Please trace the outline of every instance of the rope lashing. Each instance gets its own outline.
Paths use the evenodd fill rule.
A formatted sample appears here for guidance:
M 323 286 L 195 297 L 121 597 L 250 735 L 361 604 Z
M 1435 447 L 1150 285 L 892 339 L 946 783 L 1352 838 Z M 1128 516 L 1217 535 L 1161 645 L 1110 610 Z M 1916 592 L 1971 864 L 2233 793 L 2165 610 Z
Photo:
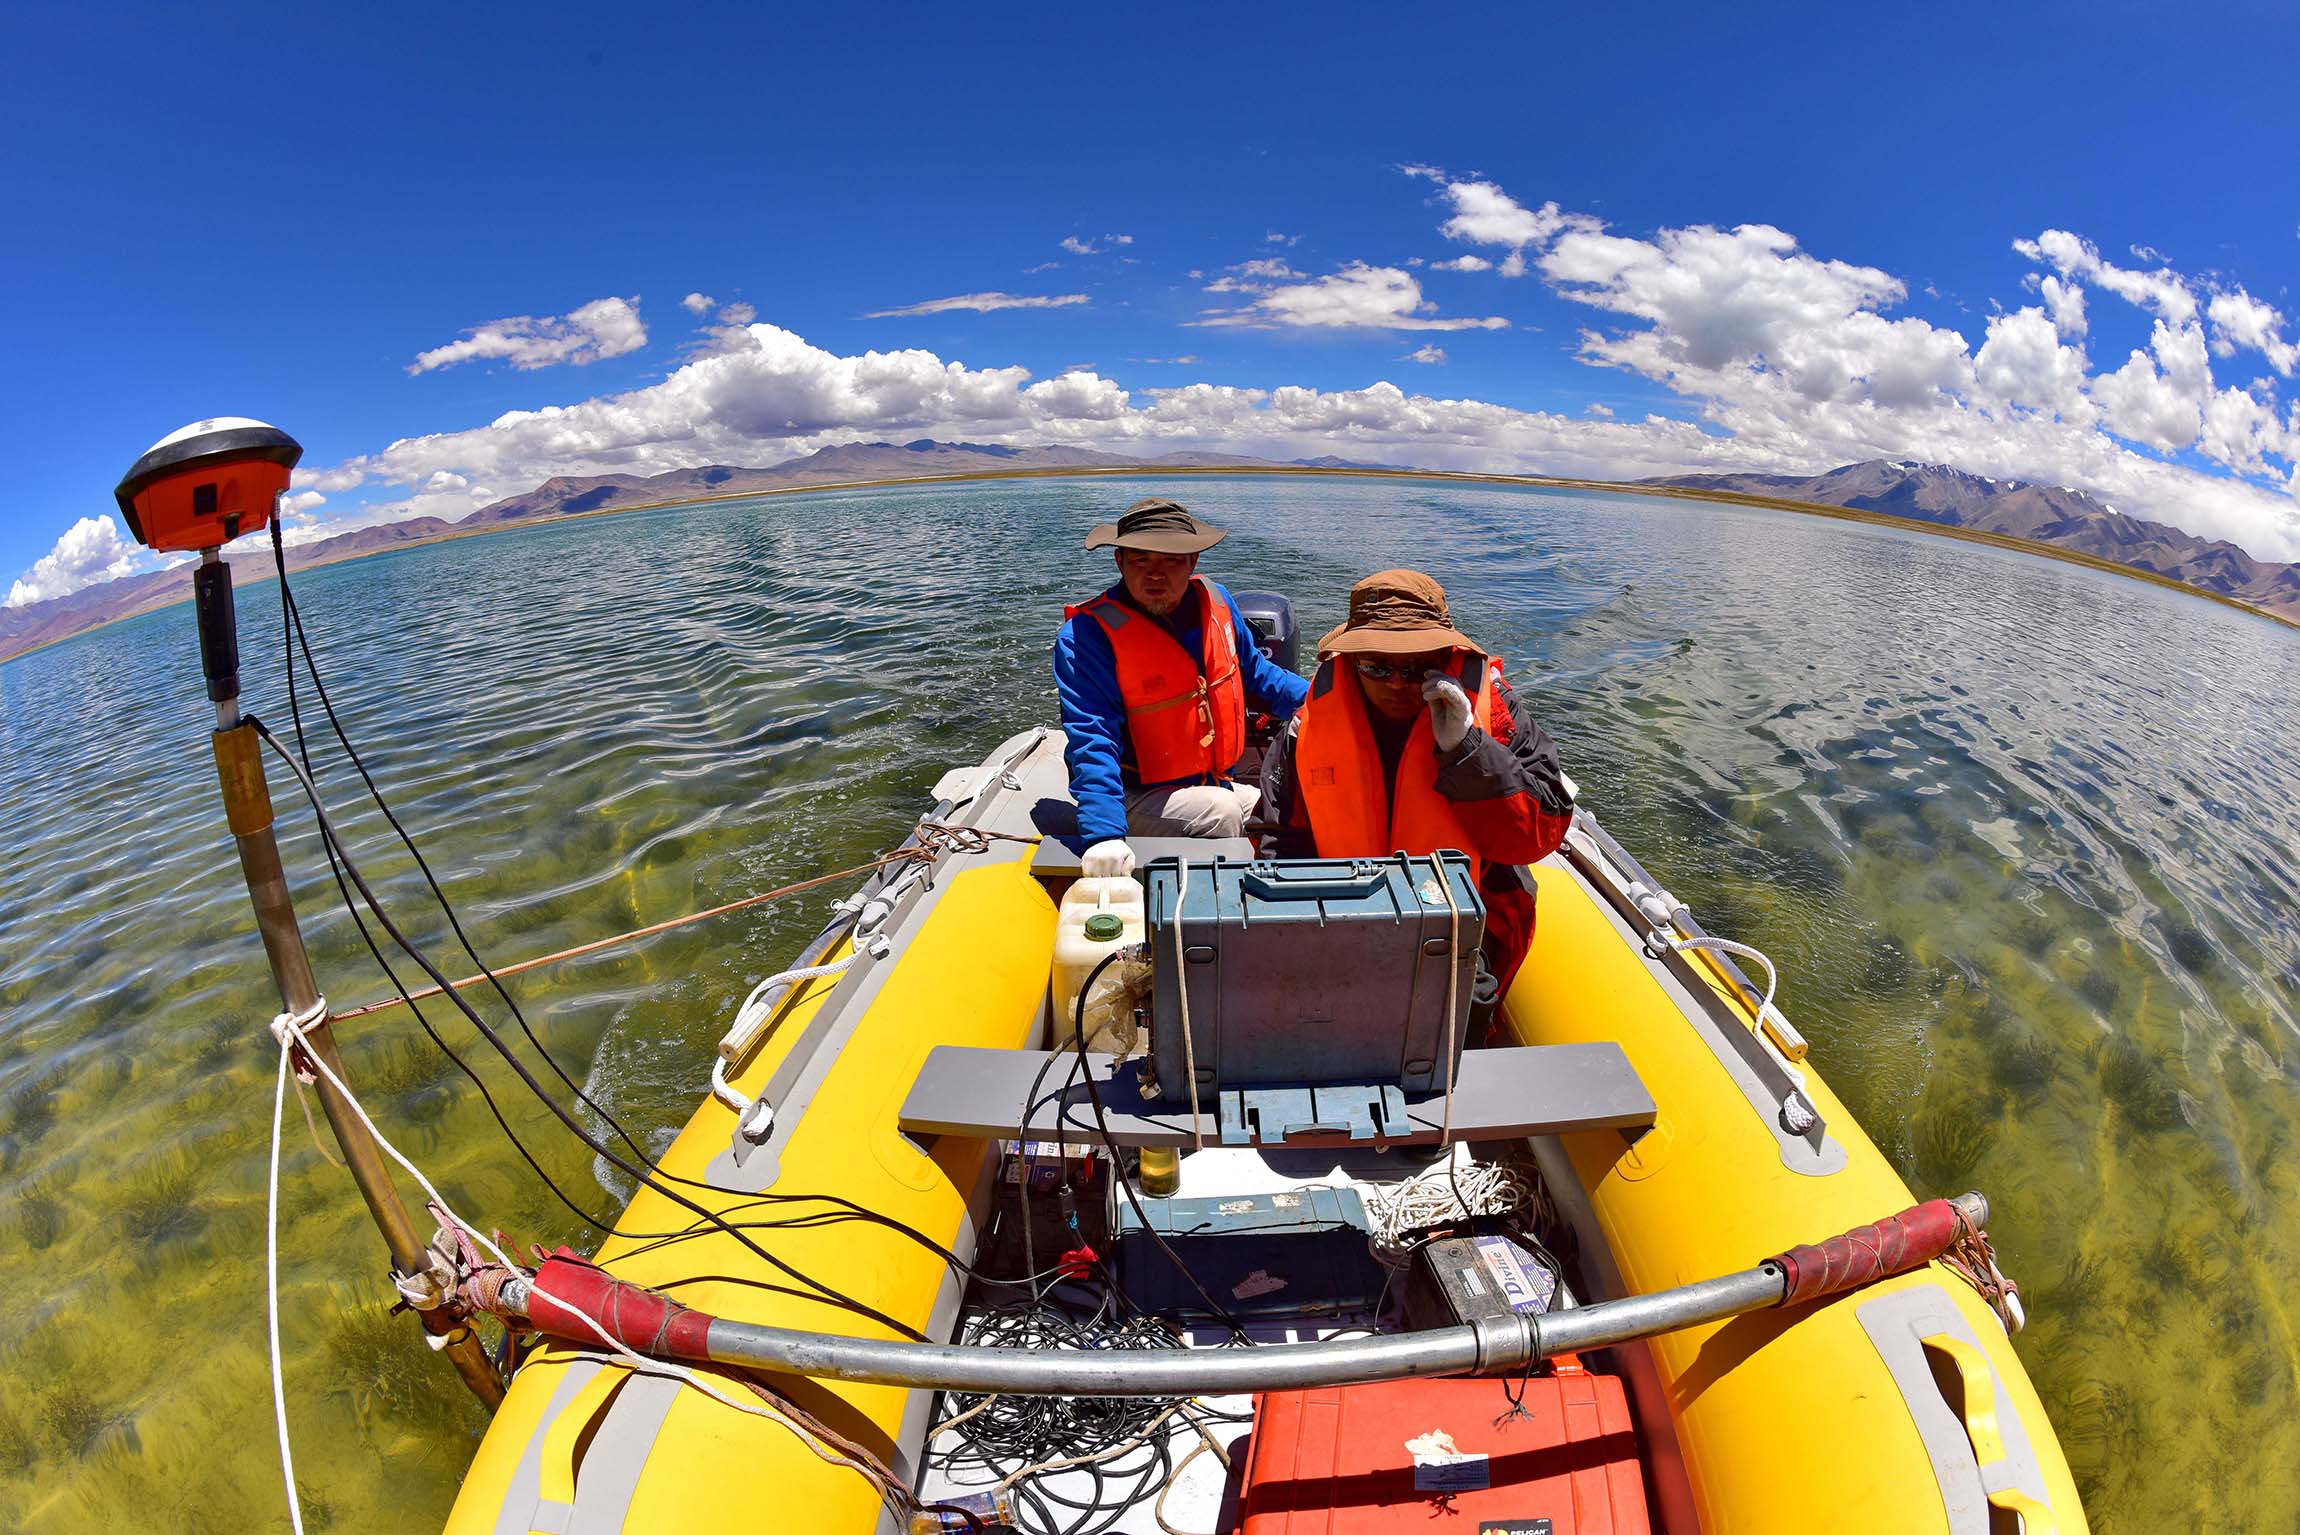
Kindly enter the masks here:
M 524 1275 L 500 1244 L 452 1209 L 429 1178 L 377 1128 L 363 1105 L 334 1072 L 309 1049 L 305 1023 L 283 1015 L 273 1025 L 281 1046 L 279 1082 L 275 1094 L 267 1249 L 267 1300 L 275 1408 L 286 1497 L 292 1528 L 300 1534 L 303 1524 L 285 1413 L 284 1373 L 277 1341 L 278 1295 L 277 1268 L 278 1133 L 292 1055 L 300 1048 L 370 1132 L 380 1150 L 412 1177 L 428 1197 L 428 1205 L 462 1256 L 484 1253 L 489 1262 L 462 1271 L 459 1292 L 473 1310 L 495 1312 L 503 1286 Z M 779 1423 L 824 1461 L 855 1470 L 898 1509 L 916 1501 L 872 1456 L 847 1454 L 848 1445 L 787 1404 L 741 1401 L 724 1393 L 695 1370 L 640 1355 L 603 1330 L 596 1320 L 533 1281 L 528 1281 L 529 1305 L 539 1301 L 583 1322 L 625 1365 L 640 1372 L 674 1378 L 737 1411 Z
M 927 863 L 947 852 L 979 855 L 994 841 L 1037 842 L 1038 837 L 921 820 L 915 842 L 868 861 L 755 894 L 704 910 L 492 969 L 492 976 L 498 979 L 589 954 L 861 876 L 867 876 L 894 865 Z M 446 989 L 435 985 L 333 1014 L 335 1020 L 352 1019 L 440 995 Z M 489 972 L 454 980 L 452 988 L 460 990 L 488 981 Z
M 2009 1334 L 2025 1328 L 2025 1308 L 2019 1297 L 2019 1286 L 2000 1269 L 1986 1230 L 1966 1219 L 1960 1210 L 1958 1235 L 1940 1261 L 1974 1288 L 1996 1313 Z

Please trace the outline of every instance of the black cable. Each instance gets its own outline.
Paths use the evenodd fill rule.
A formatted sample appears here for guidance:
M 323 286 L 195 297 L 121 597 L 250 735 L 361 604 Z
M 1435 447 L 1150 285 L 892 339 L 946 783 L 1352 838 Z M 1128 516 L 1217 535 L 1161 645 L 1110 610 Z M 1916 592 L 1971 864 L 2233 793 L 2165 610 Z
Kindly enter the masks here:
M 739 1244 L 792 1279 L 819 1293 L 819 1299 L 851 1310 L 914 1341 L 925 1341 L 925 1335 L 882 1311 L 824 1285 L 773 1254 L 707 1208 L 650 1178 L 589 1133 L 569 1110 L 552 1097 L 492 1026 L 456 992 L 443 973 L 412 943 L 387 914 L 346 849 L 314 783 L 279 739 L 254 714 L 243 717 L 301 783 L 323 834 L 341 856 L 346 874 L 390 938 L 433 979 L 536 1097 L 588 1148 L 623 1173 L 733 1237 Z
M 716 1193 L 715 1185 L 665 1171 L 614 1117 L 579 1087 L 535 1034 L 500 980 L 479 956 L 418 847 L 391 810 L 332 707 L 289 582 L 279 524 L 272 527 L 275 566 L 282 599 L 283 648 L 290 710 L 306 778 L 316 781 L 296 693 L 295 644 L 299 644 L 314 687 L 334 733 L 379 808 L 413 858 L 466 953 L 510 1009 L 527 1038 L 561 1081 L 610 1126 L 650 1172 L 664 1181 Z M 594 1229 L 642 1241 L 704 1234 L 710 1227 L 689 1228 L 688 1232 L 628 1233 L 577 1204 L 550 1176 L 514 1132 L 482 1079 L 433 1027 L 383 955 L 345 882 L 334 839 L 322 840 L 342 900 L 372 957 L 430 1040 L 475 1086 L 506 1139 L 555 1198 L 579 1219 Z M 834 1195 L 760 1195 L 758 1201 L 828 1203 L 844 1207 L 845 1214 L 821 1213 L 833 1219 L 861 1220 L 893 1230 L 926 1248 L 948 1265 L 989 1284 L 1012 1284 L 980 1274 L 928 1235 L 904 1223 Z M 593 1151 L 606 1156 L 604 1149 L 578 1131 L 578 1137 Z M 469 1015 L 470 1009 L 451 991 L 451 999 Z M 773 1223 L 747 1223 L 761 1228 Z
M 288 579 L 279 524 L 275 519 L 272 526 L 275 563 L 286 621 L 291 621 L 316 693 L 336 738 L 377 806 L 412 857 L 466 955 L 483 974 L 514 1017 L 525 1037 L 558 1078 L 612 1129 L 634 1154 L 650 1161 L 646 1152 L 614 1116 L 595 1101 L 567 1072 L 537 1036 L 514 999 L 476 951 L 422 853 L 389 806 L 337 716 L 315 660 Z M 302 741 L 301 720 L 293 705 L 294 670 L 292 654 L 288 664 L 291 714 L 295 714 L 299 745 Z
M 594 1230 L 607 1231 L 613 1225 L 583 1208 L 549 1175 L 511 1127 L 483 1079 L 429 1022 L 382 952 L 360 911 L 344 876 L 333 845 L 323 838 L 323 847 L 343 905 L 371 956 L 433 1045 L 471 1082 L 504 1136 L 541 1183 L 571 1213 Z M 296 615 L 287 581 L 279 527 L 275 519 L 272 531 L 282 597 L 282 633 L 288 701 L 297 739 L 297 749 L 307 773 L 311 771 L 311 760 L 296 693 L 295 654 L 290 626 L 292 616 L 295 633 L 301 630 L 300 615 Z M 312 680 L 321 685 L 315 665 Z M 306 664 L 312 664 L 307 641 Z
M 928 1459 L 937 1467 L 978 1467 L 999 1480 L 1043 1461 L 1098 1455 L 1145 1435 L 1180 1399 L 1024 1397 L 945 1393 L 944 1421 L 971 1413 L 953 1432 L 959 1440 L 950 1450 L 929 1450 Z M 1171 1471 L 1167 1434 L 1160 1433 L 1106 1462 L 1058 1468 L 1023 1479 L 1010 1488 L 1019 1524 L 1034 1535 L 1097 1535 L 1110 1530 Z M 970 1346 L 1052 1350 L 1169 1349 L 1184 1346 L 1170 1326 L 1152 1319 L 1133 1319 L 1109 1326 L 1100 1315 L 1081 1321 L 1052 1306 L 1031 1299 L 981 1312 L 970 1318 L 962 1339 Z M 1092 1495 L 1083 1501 L 1054 1490 L 1051 1481 L 1079 1477 L 1091 1484 Z
M 1231 1331 L 1234 1340 L 1251 1342 L 1242 1323 L 1213 1297 L 1149 1219 L 1133 1189 L 1132 1181 L 1121 1174 L 1116 1145 L 1109 1130 L 1100 1095 L 1085 1049 L 1084 1009 L 1086 998 L 1105 969 L 1125 952 L 1115 949 L 1097 964 L 1080 989 L 1074 1007 L 1074 1044 L 1079 1065 L 1083 1071 L 1097 1131 L 1112 1162 L 1113 1175 L 1145 1233 L 1206 1302 L 1210 1312 Z

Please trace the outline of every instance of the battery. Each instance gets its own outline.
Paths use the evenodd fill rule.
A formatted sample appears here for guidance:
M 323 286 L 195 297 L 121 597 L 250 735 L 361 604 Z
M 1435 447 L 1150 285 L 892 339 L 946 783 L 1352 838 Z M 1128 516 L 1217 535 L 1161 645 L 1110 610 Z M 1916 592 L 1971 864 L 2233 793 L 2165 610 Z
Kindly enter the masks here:
M 1415 1251 L 1405 1287 L 1404 1318 L 1408 1330 L 1425 1330 L 1469 1324 L 1475 1320 L 1546 1313 L 1558 1297 L 1558 1274 L 1505 1233 L 1488 1231 L 1430 1241 Z
M 990 1224 L 973 1266 L 989 1279 L 1020 1280 L 1034 1271 L 1043 1274 L 1056 1268 L 1064 1254 L 1084 1246 L 1106 1256 L 1110 1244 L 1108 1160 L 1097 1147 L 1038 1141 L 999 1143 L 1000 1163 Z M 1024 1240 L 1024 1221 L 1028 1222 L 1029 1241 Z
M 1208 1313 L 1208 1295 L 1226 1312 L 1239 1317 L 1351 1313 L 1371 1309 L 1380 1295 L 1385 1273 L 1369 1252 L 1364 1202 L 1353 1188 L 1306 1187 L 1275 1192 L 1219 1197 L 1143 1199 L 1148 1231 L 1126 1200 L 1116 1211 L 1121 1278 L 1128 1297 L 1149 1313 Z M 1164 1251 L 1150 1231 L 1164 1238 Z

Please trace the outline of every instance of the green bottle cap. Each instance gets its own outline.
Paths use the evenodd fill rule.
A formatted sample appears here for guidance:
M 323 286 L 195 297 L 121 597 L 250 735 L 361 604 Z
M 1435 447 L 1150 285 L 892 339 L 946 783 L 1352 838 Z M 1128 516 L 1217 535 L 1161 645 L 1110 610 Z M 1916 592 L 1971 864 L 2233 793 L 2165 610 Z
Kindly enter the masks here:
M 1098 912 L 1088 917 L 1084 925 L 1084 934 L 1089 940 L 1100 942 L 1116 939 L 1123 935 L 1124 927 L 1123 921 L 1118 915 L 1108 912 Z

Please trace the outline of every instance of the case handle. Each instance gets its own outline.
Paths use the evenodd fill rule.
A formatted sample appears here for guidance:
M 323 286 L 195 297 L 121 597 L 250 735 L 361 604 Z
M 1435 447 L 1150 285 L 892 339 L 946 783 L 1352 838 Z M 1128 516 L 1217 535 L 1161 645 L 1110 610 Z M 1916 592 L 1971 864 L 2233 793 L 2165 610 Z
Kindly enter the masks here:
M 1382 864 L 1360 860 L 1349 863 L 1350 874 L 1337 877 L 1330 872 L 1336 865 L 1328 862 L 1288 862 L 1253 864 L 1239 874 L 1241 890 L 1274 902 L 1358 898 L 1375 892 L 1387 881 L 1388 869 Z

